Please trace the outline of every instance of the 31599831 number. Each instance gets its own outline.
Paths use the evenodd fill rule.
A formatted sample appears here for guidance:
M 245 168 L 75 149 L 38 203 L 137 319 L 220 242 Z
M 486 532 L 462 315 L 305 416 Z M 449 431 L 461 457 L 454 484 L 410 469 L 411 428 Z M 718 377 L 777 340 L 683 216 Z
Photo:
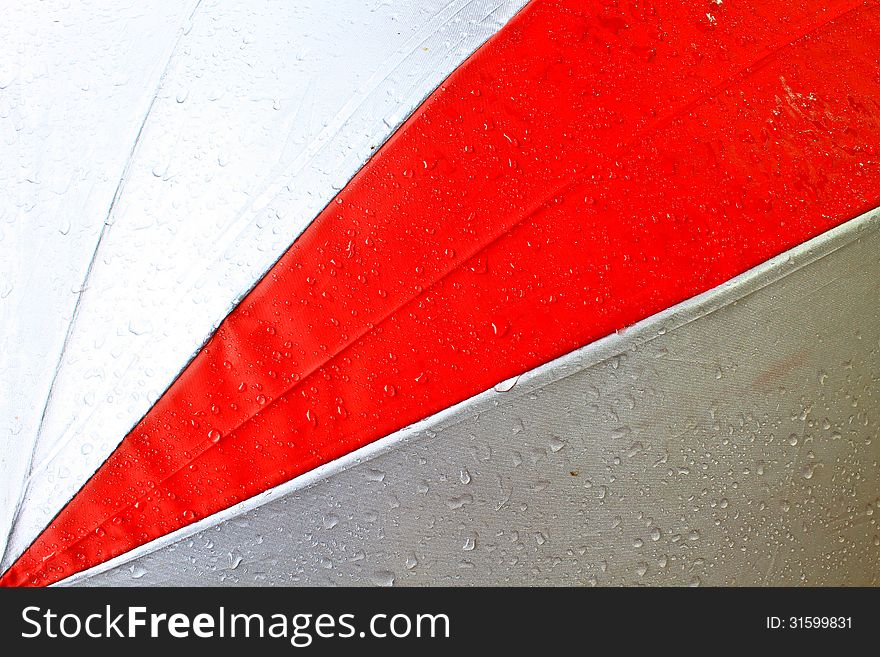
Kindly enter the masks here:
M 805 617 L 791 616 L 788 623 L 789 628 L 798 629 L 851 629 L 852 625 L 852 617 L 843 617 L 809 616 Z

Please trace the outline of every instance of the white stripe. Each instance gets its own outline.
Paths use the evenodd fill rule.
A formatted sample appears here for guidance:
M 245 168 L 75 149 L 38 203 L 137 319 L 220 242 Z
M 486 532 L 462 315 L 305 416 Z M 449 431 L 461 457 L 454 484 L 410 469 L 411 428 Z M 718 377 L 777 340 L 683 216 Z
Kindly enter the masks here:
M 0 554 L 4 548 L 58 361 L 92 256 L 122 177 L 129 166 L 132 147 L 155 96 L 160 79 L 195 1 L 155 0 L 133 3 L 4 2 L 0 3 L 0 126 L 3 156 L 0 160 L 0 375 Z M 64 476 L 66 471 L 59 468 L 54 476 Z M 82 391 L 88 382 L 78 382 Z

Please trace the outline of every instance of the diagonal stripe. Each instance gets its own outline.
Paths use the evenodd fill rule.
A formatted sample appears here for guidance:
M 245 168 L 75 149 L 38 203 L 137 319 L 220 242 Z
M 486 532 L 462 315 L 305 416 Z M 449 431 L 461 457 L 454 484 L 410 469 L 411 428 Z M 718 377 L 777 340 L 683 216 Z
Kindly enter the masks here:
M 576 2 L 534 2 L 446 81 L 328 207 L 222 325 L 206 347 L 94 477 L 6 575 L 2 583 L 50 583 L 241 501 L 513 376 L 707 289 L 879 203 L 877 54 L 871 46 L 880 31 L 880 15 L 874 3 L 838 3 L 829 11 L 816 2 L 796 9 L 772 1 L 757 8 L 664 6 L 651 13 L 592 8 Z

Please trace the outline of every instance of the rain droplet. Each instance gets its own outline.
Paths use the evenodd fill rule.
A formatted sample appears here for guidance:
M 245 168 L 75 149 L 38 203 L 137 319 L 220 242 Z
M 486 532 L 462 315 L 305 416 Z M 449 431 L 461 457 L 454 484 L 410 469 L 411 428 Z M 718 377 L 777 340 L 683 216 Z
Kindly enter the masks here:
M 501 393 L 508 392 L 515 387 L 520 377 L 516 376 L 501 382 L 494 386 L 494 391 Z
M 395 573 L 387 570 L 381 570 L 374 573 L 371 579 L 375 586 L 392 587 L 395 582 Z

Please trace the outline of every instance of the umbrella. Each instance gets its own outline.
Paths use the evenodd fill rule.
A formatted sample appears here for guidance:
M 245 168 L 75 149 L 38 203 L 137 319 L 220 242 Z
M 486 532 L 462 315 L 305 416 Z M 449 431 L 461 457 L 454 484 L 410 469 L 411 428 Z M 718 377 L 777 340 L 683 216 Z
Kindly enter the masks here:
M 704 417 L 684 423 L 690 442 L 664 425 L 630 427 L 617 408 L 643 395 L 637 383 L 618 383 L 621 398 L 592 420 L 573 410 L 573 398 L 588 409 L 598 354 L 608 355 L 612 371 L 646 331 L 687 326 L 778 280 L 827 254 L 843 251 L 838 267 L 851 271 L 855 237 L 876 229 L 877 60 L 869 36 L 880 27 L 874 5 L 724 7 L 662 6 L 654 12 L 535 0 L 517 13 L 517 4 L 429 3 L 407 11 L 407 30 L 391 6 L 355 7 L 331 26 L 319 8 L 265 6 L 264 12 L 222 3 L 187 8 L 185 27 L 150 45 L 166 57 L 130 126 L 135 141 L 115 154 L 122 167 L 91 243 L 58 266 L 82 271 L 81 282 L 57 310 L 66 329 L 32 345 L 55 353 L 28 391 L 47 389 L 11 439 L 9 528 L 3 584 L 47 584 L 251 512 L 302 517 L 301 506 L 277 504 L 309 483 L 337 487 L 313 498 L 329 531 L 358 506 L 340 493 L 344 469 L 365 459 L 403 459 L 390 468 L 365 466 L 366 483 L 418 489 L 418 466 L 405 466 L 422 442 L 443 442 L 431 426 L 450 417 L 448 456 L 487 403 L 520 444 L 497 476 L 498 500 L 465 489 L 429 498 L 470 516 L 457 533 L 464 554 L 499 542 L 493 518 L 509 507 L 569 508 L 555 526 L 524 528 L 530 559 L 544 565 L 610 550 L 603 537 L 628 522 L 639 557 L 632 572 L 662 571 L 662 555 L 644 556 L 645 543 L 699 544 L 709 529 L 637 510 L 640 497 L 668 516 L 681 477 L 718 467 L 710 508 L 728 509 L 741 477 L 762 476 L 777 465 L 783 496 L 826 466 L 809 447 L 778 455 L 775 421 L 742 420 L 761 440 L 763 458 L 725 470 L 711 453 L 729 445 L 712 401 L 700 396 Z M 751 339 L 708 368 L 717 382 L 729 372 L 754 371 L 748 394 L 761 398 L 791 369 L 817 367 L 817 350 L 764 372 L 747 366 Z M 649 485 L 634 475 L 618 483 L 624 459 L 649 459 L 663 478 Z M 607 454 L 605 469 L 583 460 L 562 471 L 548 464 L 573 452 L 577 439 L 588 454 Z M 399 34 L 379 53 L 350 38 L 380 29 Z M 489 427 L 474 433 L 473 449 L 504 451 L 505 438 Z M 323 71 L 290 29 L 312 36 L 328 62 Z M 370 547 L 419 562 L 407 539 Z M 876 311 L 876 284 L 868 307 L 853 313 L 867 330 Z M 363 576 L 387 584 L 400 570 L 387 565 Z M 739 502 L 750 509 L 765 484 L 756 478 Z M 663 395 L 689 387 L 679 374 L 660 383 Z M 578 517 L 602 517 L 585 535 L 572 529 Z M 713 396 L 731 405 L 744 395 L 735 385 Z M 471 486 L 476 475 L 457 464 L 459 487 Z M 798 284 L 788 282 L 789 310 L 796 316 Z M 605 444 L 589 437 L 608 422 L 614 425 Z M 863 502 L 876 495 L 876 480 L 865 475 Z M 21 307 L 41 316 L 23 287 Z M 794 332 L 789 347 L 802 349 L 808 336 Z M 841 438 L 828 419 L 828 450 Z M 740 324 L 773 310 L 759 304 Z M 697 440 L 705 421 L 714 445 Z M 710 543 L 724 559 L 724 534 Z M 714 343 L 731 341 L 716 323 Z M 37 242 L 31 265 L 50 247 Z M 665 406 L 644 400 L 650 417 Z M 804 402 L 800 422 L 812 421 Z

